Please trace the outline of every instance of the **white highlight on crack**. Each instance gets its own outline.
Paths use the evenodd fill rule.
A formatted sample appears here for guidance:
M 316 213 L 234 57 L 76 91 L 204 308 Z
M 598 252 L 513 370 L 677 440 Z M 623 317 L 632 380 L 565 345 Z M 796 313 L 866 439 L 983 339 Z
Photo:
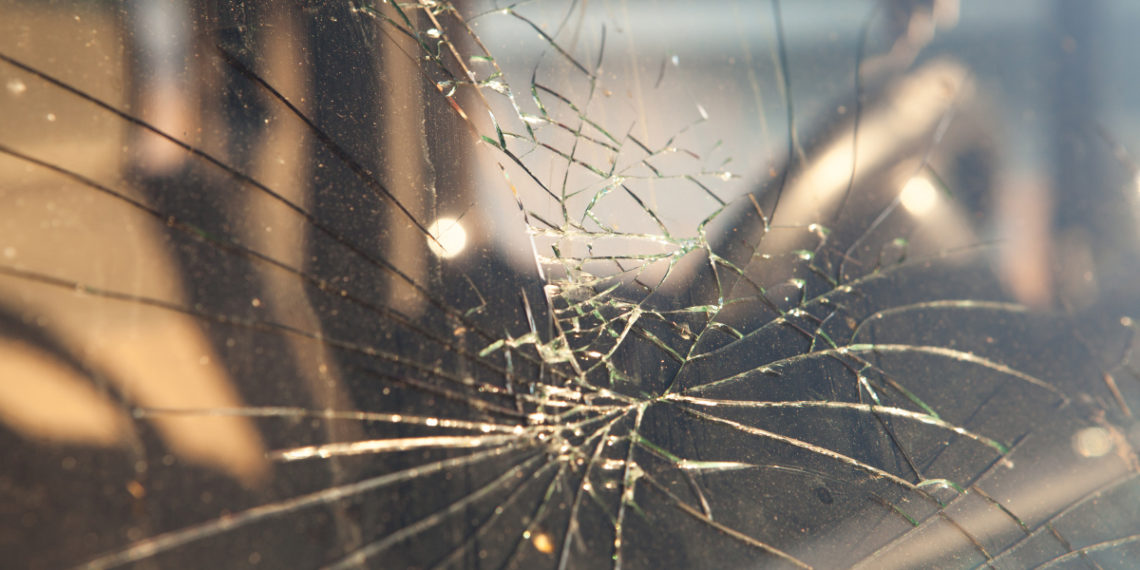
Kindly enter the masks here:
M 266 458 L 279 461 L 293 461 L 307 459 L 406 451 L 425 448 L 468 448 L 493 447 L 516 441 L 515 436 L 430 436 L 422 437 L 369 440 L 308 446 L 284 450 L 269 452 Z
M 465 249 L 467 242 L 467 233 L 457 218 L 445 217 L 439 217 L 428 228 L 431 237 L 426 240 L 432 253 L 442 258 L 448 259 L 456 257 Z

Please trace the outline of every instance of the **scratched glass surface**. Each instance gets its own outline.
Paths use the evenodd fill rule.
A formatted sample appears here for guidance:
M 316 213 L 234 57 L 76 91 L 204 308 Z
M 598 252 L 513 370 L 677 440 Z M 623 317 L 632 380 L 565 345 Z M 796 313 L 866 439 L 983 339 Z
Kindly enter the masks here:
M 419 1 L 3 2 L 0 15 L 0 560 L 26 568 L 711 568 L 760 567 L 1119 568 L 1140 557 L 1138 321 L 1140 85 L 1132 60 L 1140 11 L 1132 3 L 939 0 L 708 2 Z

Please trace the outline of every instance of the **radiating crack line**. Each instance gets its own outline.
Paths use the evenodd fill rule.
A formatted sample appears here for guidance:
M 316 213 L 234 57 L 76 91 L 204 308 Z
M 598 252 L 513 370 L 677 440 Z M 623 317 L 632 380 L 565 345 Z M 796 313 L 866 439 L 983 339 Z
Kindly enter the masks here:
M 260 521 L 319 505 L 327 504 L 400 482 L 497 457 L 512 451 L 534 447 L 521 445 L 504 446 L 459 457 L 441 460 L 348 484 L 331 487 L 305 495 L 251 508 L 135 542 L 128 548 L 101 556 L 82 564 L 82 568 L 95 569 L 115 567 L 139 561 L 173 549 Z
M 839 357 L 854 353 L 880 353 L 925 354 L 947 358 L 955 361 L 978 365 L 1012 377 L 1056 394 L 1063 405 L 1069 401 L 1068 396 L 1054 386 L 1040 379 L 1003 364 L 972 353 L 938 346 L 895 344 L 852 344 L 783 358 L 726 378 L 712 381 L 686 389 L 686 393 L 698 393 L 712 387 L 744 381 L 757 374 L 770 373 L 778 373 L 780 367 L 802 361 L 828 357 Z
M 1121 538 L 1100 542 L 1080 548 L 1074 551 L 1055 558 L 1044 563 L 1038 568 L 1048 568 L 1057 566 L 1064 563 L 1069 562 L 1079 557 L 1085 558 L 1089 553 L 1113 549 L 1128 544 L 1136 542 L 1140 542 L 1140 534 L 1134 534 Z
M 773 555 L 798 567 L 808 569 L 813 567 L 781 550 L 710 518 L 703 513 L 681 500 L 649 475 L 645 475 L 644 478 L 650 487 L 660 492 L 668 498 L 672 504 L 686 514 L 724 534 L 743 543 Z
M 518 464 L 511 467 L 495 479 L 459 500 L 452 503 L 446 507 L 380 539 L 367 544 L 339 561 L 322 567 L 326 570 L 341 570 L 362 566 L 371 558 L 401 541 L 426 531 L 466 508 L 469 505 L 498 489 L 505 482 L 511 479 L 521 479 L 520 485 L 526 485 L 532 477 L 520 476 L 525 470 L 544 457 L 544 454 L 537 454 Z
M 853 467 L 877 478 L 885 479 L 899 486 L 911 491 L 919 490 L 916 485 L 891 473 L 838 452 L 795 438 L 722 418 L 685 406 L 677 406 L 684 412 L 705 420 L 730 427 L 743 433 L 773 440 L 808 451 Z
M 858 411 L 874 415 L 883 415 L 903 418 L 930 425 L 957 434 L 985 445 L 1004 455 L 1008 452 L 1008 447 L 997 441 L 927 414 L 890 406 L 872 405 L 852 402 L 834 401 L 757 401 L 716 399 L 670 394 L 665 399 L 721 409 L 741 408 L 750 409 L 845 409 Z

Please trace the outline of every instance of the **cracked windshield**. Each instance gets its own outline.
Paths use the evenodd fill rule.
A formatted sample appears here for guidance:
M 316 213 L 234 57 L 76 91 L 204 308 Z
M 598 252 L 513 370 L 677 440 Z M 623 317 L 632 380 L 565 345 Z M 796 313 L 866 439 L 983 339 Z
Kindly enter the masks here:
M 599 1 L 60 1 L 0 0 L 0 557 L 20 568 L 1129 568 L 1140 555 L 1140 339 L 1140 82 L 1133 59 L 1140 6 L 1127 2 L 931 0 Z

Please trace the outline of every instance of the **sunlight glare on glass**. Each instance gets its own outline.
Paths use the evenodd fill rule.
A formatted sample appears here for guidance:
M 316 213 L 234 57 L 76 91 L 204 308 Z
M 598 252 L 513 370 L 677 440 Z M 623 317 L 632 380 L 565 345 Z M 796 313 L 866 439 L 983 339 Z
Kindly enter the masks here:
M 442 217 L 435 220 L 427 229 L 433 239 L 427 239 L 429 249 L 436 255 L 444 259 L 456 257 L 463 251 L 467 242 L 467 234 L 463 227 L 457 219 L 449 217 Z
M 1074 434 L 1072 443 L 1075 450 L 1080 456 L 1088 458 L 1094 458 L 1104 456 L 1113 450 L 1114 444 L 1111 433 L 1106 428 L 1094 426 L 1082 429 Z
M 904 208 L 913 215 L 918 216 L 926 215 L 934 209 L 937 204 L 938 198 L 937 191 L 929 179 L 923 176 L 913 176 L 905 185 L 900 195 L 900 201 Z

